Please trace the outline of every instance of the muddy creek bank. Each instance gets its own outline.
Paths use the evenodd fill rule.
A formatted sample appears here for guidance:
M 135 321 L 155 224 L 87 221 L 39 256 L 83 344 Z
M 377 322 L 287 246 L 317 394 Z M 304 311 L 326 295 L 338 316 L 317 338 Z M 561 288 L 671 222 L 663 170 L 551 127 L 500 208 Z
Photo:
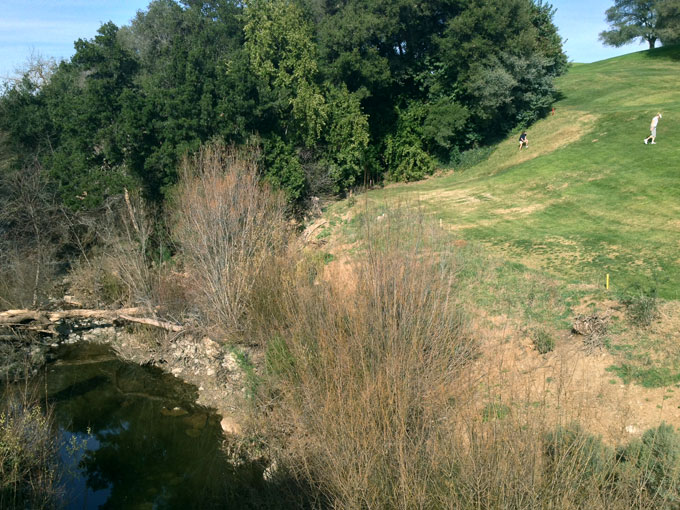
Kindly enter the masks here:
M 249 507 L 263 489 L 262 466 L 256 462 L 233 463 L 223 452 L 223 443 L 226 439 L 220 425 L 221 417 L 211 410 L 195 403 L 198 395 L 197 389 L 153 366 L 142 366 L 120 360 L 109 346 L 88 343 L 59 346 L 39 377 L 46 390 L 47 401 L 54 405 L 56 423 L 62 440 L 61 459 L 64 468 L 65 508 L 233 508 Z

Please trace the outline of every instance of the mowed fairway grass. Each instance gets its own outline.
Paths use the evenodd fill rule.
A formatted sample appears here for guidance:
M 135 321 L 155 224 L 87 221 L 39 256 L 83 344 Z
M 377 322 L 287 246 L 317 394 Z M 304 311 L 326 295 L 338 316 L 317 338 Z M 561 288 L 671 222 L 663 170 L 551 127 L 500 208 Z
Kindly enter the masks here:
M 395 204 L 418 204 L 429 215 L 437 219 L 458 238 L 479 242 L 508 259 L 545 272 L 567 283 L 603 285 L 608 273 L 613 291 L 639 286 L 646 290 L 655 289 L 659 297 L 670 299 L 680 298 L 680 102 L 680 46 L 641 52 L 591 64 L 575 64 L 557 83 L 563 98 L 555 105 L 555 113 L 528 128 L 529 150 L 517 151 L 518 131 L 497 146 L 487 160 L 471 168 L 452 172 L 417 183 L 392 185 L 364 194 L 369 204 L 388 208 Z M 656 145 L 644 145 L 651 119 L 658 111 L 662 112 Z

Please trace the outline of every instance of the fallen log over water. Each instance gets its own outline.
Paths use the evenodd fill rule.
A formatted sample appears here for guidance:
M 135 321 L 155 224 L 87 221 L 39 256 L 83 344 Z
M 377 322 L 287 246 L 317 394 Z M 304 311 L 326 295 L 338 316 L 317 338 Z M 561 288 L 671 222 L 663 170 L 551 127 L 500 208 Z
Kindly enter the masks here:
M 168 331 L 175 332 L 180 332 L 184 330 L 184 326 L 172 323 L 165 321 L 143 317 L 135 317 L 125 314 L 121 314 L 117 319 L 141 324 L 155 327 L 163 329 Z
M 173 332 L 180 332 L 184 330 L 184 326 L 154 318 L 139 316 L 150 312 L 148 308 L 137 307 L 114 310 L 98 309 L 81 309 L 50 311 L 19 309 L 0 312 L 0 327 L 6 327 L 55 334 L 59 334 L 55 327 L 64 321 L 73 320 L 99 320 L 128 322 L 137 323 L 159 328 Z

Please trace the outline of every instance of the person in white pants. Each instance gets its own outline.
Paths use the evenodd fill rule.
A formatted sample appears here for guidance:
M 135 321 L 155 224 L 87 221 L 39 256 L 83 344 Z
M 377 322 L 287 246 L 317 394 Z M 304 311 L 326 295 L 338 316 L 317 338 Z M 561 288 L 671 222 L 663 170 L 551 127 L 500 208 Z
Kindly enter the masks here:
M 654 116 L 651 122 L 650 129 L 651 133 L 650 136 L 644 139 L 644 143 L 647 144 L 651 138 L 651 144 L 655 144 L 656 132 L 656 128 L 660 119 L 662 118 L 662 114 L 660 112 L 655 116 Z

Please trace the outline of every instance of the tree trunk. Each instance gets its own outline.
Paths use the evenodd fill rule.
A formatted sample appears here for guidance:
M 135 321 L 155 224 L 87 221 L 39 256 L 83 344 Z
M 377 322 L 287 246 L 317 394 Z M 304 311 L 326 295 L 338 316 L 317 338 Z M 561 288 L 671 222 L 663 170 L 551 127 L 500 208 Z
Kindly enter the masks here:
M 150 312 L 148 308 L 136 307 L 116 310 L 86 309 L 79 309 L 62 311 L 18 310 L 10 310 L 0 313 L 0 327 L 4 326 L 12 328 L 45 332 L 57 334 L 56 325 L 63 320 L 94 319 L 101 319 L 113 321 L 123 321 L 143 324 L 174 332 L 180 332 L 184 330 L 184 326 L 182 325 L 147 317 L 139 317 L 139 315 Z

